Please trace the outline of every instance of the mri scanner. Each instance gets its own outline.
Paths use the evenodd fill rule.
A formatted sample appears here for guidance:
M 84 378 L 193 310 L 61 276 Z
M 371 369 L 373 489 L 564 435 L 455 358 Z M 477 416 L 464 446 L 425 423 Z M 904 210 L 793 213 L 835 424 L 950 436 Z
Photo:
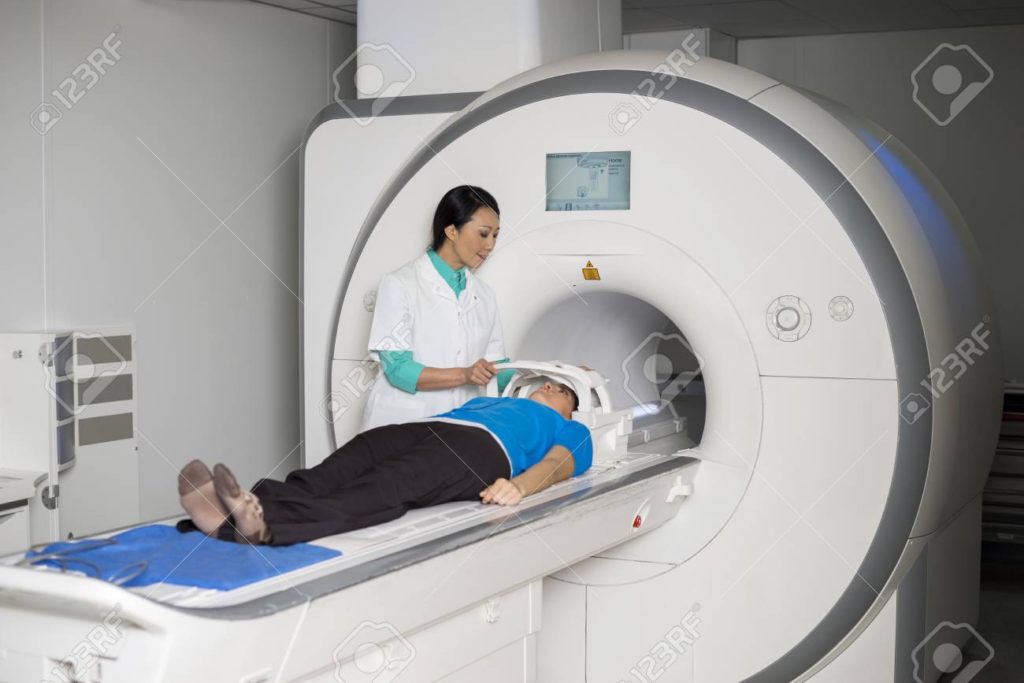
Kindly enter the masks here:
M 913 680 L 916 647 L 938 623 L 976 621 L 980 498 L 997 432 L 1001 370 L 991 306 L 972 241 L 956 208 L 931 174 L 890 134 L 835 104 L 728 63 L 703 58 L 681 76 L 664 67 L 665 54 L 628 51 L 585 56 L 534 69 L 481 94 L 399 98 L 369 123 L 359 112 L 328 108 L 312 128 L 305 156 L 305 339 L 306 453 L 327 453 L 316 407 L 334 393 L 333 444 L 350 437 L 359 417 L 351 378 L 362 376 L 374 289 L 382 273 L 395 269 L 426 248 L 429 212 L 445 189 L 460 183 L 480 184 L 499 198 L 503 228 L 497 248 L 479 273 L 497 292 L 510 356 L 584 362 L 606 375 L 616 406 L 656 406 L 658 414 L 637 417 L 631 451 L 687 455 L 693 492 L 664 526 L 545 577 L 536 653 L 538 681 L 672 681 Z M 686 619 L 700 621 L 692 647 L 671 648 L 672 634 Z M 926 651 L 917 653 L 922 678 L 935 679 Z M 970 366 L 951 383 L 950 353 Z
M 510 358 L 591 365 L 594 404 L 615 407 L 614 419 L 585 410 L 577 416 L 607 437 L 609 446 L 590 472 L 528 499 L 514 511 L 461 502 L 414 512 L 389 524 L 317 541 L 345 552 L 338 558 L 227 593 L 165 586 L 135 591 L 55 572 L 0 566 L 0 679 L 58 664 L 79 638 L 116 610 L 120 634 L 88 681 L 209 680 L 247 682 L 289 680 L 639 682 L 936 680 L 933 628 L 976 621 L 980 496 L 996 440 L 1001 378 L 998 336 L 974 247 L 958 211 L 928 171 L 888 133 L 832 103 L 731 64 L 703 59 L 680 75 L 665 70 L 661 53 L 611 51 L 531 69 L 483 93 L 399 97 L 388 102 L 352 101 L 326 108 L 308 129 L 303 162 L 303 424 L 307 467 L 355 434 L 374 368 L 365 351 L 378 280 L 427 248 L 431 210 L 444 190 L 463 182 L 487 187 L 501 202 L 503 228 L 497 248 L 478 274 L 497 291 Z M 547 367 L 527 362 L 517 365 L 526 377 Z

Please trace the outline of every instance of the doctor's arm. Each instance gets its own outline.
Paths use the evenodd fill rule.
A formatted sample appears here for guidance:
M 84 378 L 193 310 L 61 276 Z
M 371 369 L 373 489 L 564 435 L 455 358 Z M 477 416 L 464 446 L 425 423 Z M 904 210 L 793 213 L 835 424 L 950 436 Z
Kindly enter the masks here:
M 534 494 L 571 477 L 575 468 L 574 456 L 569 449 L 560 445 L 554 445 L 542 460 L 511 480 L 502 478 L 498 479 L 479 494 L 483 502 L 504 505 L 515 505 L 528 495 Z
M 467 384 L 486 385 L 496 371 L 494 364 L 482 359 L 469 368 L 430 368 L 414 360 L 412 351 L 378 351 L 382 369 L 388 381 L 397 388 L 407 393 L 414 394 L 418 391 L 447 389 Z
M 448 389 L 468 384 L 479 385 L 486 385 L 497 371 L 493 363 L 480 359 L 470 367 L 438 368 L 424 367 L 419 376 L 416 386 L 417 390 L 431 390 Z
M 413 394 L 422 390 L 445 390 L 468 384 L 486 385 L 496 371 L 494 364 L 482 359 L 468 367 L 438 368 L 426 367 L 414 359 L 410 341 L 414 317 L 406 293 L 398 280 L 392 275 L 387 275 L 382 280 L 377 292 L 377 298 L 368 347 L 369 351 L 378 353 L 384 375 L 391 385 L 407 393 Z

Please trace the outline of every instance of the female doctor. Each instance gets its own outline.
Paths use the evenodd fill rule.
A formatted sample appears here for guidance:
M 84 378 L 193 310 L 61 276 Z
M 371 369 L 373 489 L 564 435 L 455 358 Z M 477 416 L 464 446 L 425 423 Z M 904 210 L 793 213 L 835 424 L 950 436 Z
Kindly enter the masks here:
M 374 381 L 363 416 L 362 430 L 415 420 L 451 410 L 479 394 L 478 387 L 487 384 L 496 373 L 495 363 L 507 360 L 494 291 L 472 273 L 489 257 L 500 231 L 498 204 L 491 194 L 479 187 L 464 185 L 449 190 L 440 200 L 432 220 L 433 239 L 430 250 L 401 268 L 384 276 L 379 286 L 367 350 L 380 362 L 382 374 Z M 507 382 L 515 372 L 506 370 L 499 378 L 499 386 Z

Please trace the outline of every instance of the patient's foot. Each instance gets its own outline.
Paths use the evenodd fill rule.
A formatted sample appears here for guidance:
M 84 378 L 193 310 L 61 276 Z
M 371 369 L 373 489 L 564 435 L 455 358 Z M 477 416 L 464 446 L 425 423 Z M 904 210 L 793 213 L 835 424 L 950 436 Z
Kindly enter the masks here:
M 267 525 L 263 518 L 263 510 L 257 496 L 239 486 L 232 472 L 224 464 L 216 464 L 214 470 L 214 485 L 217 495 L 230 512 L 233 519 L 238 541 L 256 544 L 267 542 L 269 535 Z
M 212 473 L 206 465 L 198 460 L 193 460 L 182 469 L 178 476 L 178 489 L 182 506 L 197 528 L 207 535 L 213 535 L 229 516 L 228 510 L 221 502 L 216 492 Z

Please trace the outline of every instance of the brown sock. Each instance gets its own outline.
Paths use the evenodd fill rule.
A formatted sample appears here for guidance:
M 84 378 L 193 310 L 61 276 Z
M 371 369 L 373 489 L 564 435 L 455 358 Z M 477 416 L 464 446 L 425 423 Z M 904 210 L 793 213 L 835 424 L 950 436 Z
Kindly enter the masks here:
M 212 474 L 207 466 L 198 460 L 193 460 L 182 469 L 178 476 L 178 489 L 181 505 L 198 529 L 208 535 L 214 535 L 218 529 L 229 517 L 228 511 L 217 496 Z
M 253 544 L 266 543 L 269 539 L 269 532 L 258 497 L 240 487 L 232 472 L 224 464 L 217 464 L 214 469 L 213 477 L 216 493 L 223 504 L 231 513 L 238 541 Z

